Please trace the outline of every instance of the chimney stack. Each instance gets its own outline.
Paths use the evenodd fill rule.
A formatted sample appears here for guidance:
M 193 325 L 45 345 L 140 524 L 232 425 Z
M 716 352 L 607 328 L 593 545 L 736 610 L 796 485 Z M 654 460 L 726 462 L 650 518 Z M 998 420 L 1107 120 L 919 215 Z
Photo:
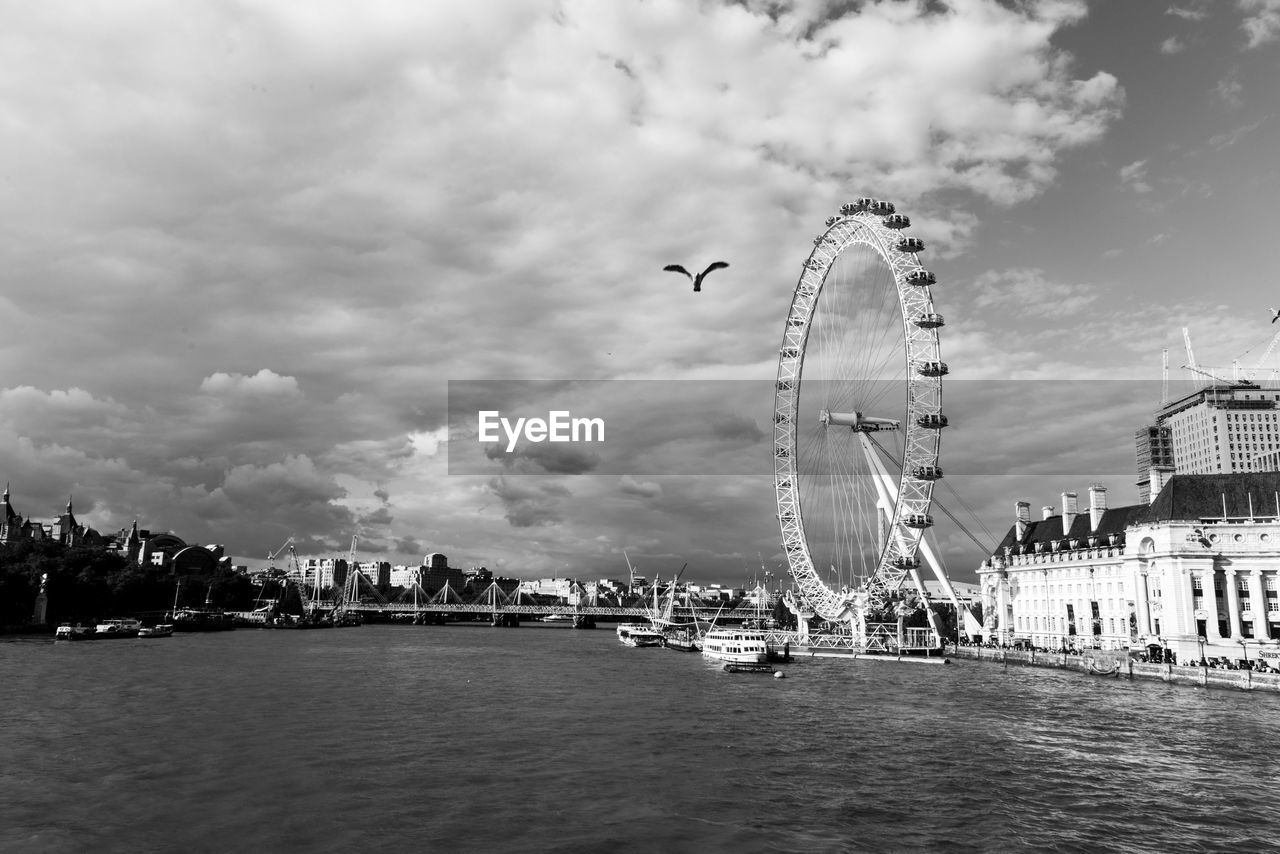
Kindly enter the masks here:
M 1090 497 L 1090 532 L 1096 532 L 1100 523 L 1102 516 L 1106 509 L 1106 487 L 1100 484 L 1092 484 L 1089 489 Z
M 1015 508 L 1016 530 L 1016 541 L 1021 542 L 1025 535 L 1030 519 L 1030 504 L 1026 501 L 1018 501 Z
M 1150 480 L 1149 503 L 1154 503 L 1157 497 L 1174 473 L 1174 468 L 1165 466 L 1152 466 L 1150 470 Z
M 1077 492 L 1064 492 L 1061 494 L 1062 500 L 1063 512 L 1062 516 L 1063 532 L 1064 537 L 1070 533 L 1070 529 L 1078 513 Z
M 1051 505 L 1042 506 L 1042 520 L 1047 520 L 1053 515 L 1054 511 L 1054 507 Z

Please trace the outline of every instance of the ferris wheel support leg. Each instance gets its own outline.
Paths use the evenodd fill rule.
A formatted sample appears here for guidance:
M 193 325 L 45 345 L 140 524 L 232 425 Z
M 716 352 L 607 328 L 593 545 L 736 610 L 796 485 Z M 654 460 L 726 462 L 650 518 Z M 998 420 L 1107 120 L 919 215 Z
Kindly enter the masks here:
M 966 613 L 975 623 L 977 619 L 972 617 L 972 612 L 967 608 L 961 606 L 956 593 L 940 562 L 927 542 L 922 536 L 920 543 L 920 551 L 950 600 L 955 610 L 959 627 L 967 632 L 967 626 L 964 618 Z
M 896 500 L 896 485 L 868 443 L 863 442 L 863 451 L 869 464 L 875 473 L 875 482 L 880 494 L 882 511 L 888 513 Z M 918 542 L 918 550 L 930 567 L 935 577 L 955 609 L 957 620 L 961 621 L 964 613 L 954 589 L 939 560 L 923 535 Z M 930 622 L 939 642 L 941 637 L 941 630 L 933 613 L 918 571 L 912 570 L 912 577 L 930 614 Z
M 813 613 L 805 609 L 789 592 L 783 597 L 783 601 L 788 610 L 796 617 L 797 625 L 797 642 L 801 644 L 807 644 L 809 640 L 809 626 Z
M 911 573 L 913 581 L 920 592 L 921 600 L 926 613 L 931 630 L 933 634 L 933 643 L 936 647 L 941 644 L 942 635 L 942 631 L 938 616 L 934 611 L 924 589 L 918 569 L 912 569 Z

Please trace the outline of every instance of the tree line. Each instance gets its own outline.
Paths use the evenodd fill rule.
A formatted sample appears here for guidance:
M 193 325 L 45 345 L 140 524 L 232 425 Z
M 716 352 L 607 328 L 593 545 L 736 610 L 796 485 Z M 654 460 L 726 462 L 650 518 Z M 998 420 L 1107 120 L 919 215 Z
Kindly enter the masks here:
M 233 610 L 251 609 L 257 591 L 246 576 L 224 568 L 208 576 L 184 575 L 180 580 L 170 569 L 154 566 L 140 566 L 117 553 L 97 548 L 67 546 L 48 540 L 20 542 L 0 545 L 0 629 L 15 630 L 30 625 L 43 578 L 47 600 L 46 624 L 52 627 L 64 622 L 85 623 L 102 619 L 172 610 L 177 594 L 181 605 L 203 605 L 207 600 L 212 607 Z

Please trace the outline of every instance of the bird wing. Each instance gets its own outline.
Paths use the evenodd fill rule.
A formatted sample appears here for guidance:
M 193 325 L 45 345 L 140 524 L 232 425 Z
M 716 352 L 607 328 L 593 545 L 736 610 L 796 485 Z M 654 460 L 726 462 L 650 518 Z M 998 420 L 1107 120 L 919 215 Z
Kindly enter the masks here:
M 711 272 L 720 269 L 727 268 L 730 264 L 720 261 L 711 263 L 702 273 L 701 276 L 705 276 Z
M 692 279 L 693 277 L 683 266 L 676 264 L 672 264 L 664 267 L 664 271 L 676 272 L 683 274 Z

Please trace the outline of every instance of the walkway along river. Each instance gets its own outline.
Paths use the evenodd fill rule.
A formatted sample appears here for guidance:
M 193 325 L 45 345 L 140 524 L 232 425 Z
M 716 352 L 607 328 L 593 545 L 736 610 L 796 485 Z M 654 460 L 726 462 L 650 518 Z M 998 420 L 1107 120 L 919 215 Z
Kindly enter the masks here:
M 1208 687 L 1280 693 L 1280 673 L 1255 671 L 1246 669 L 1236 670 L 1135 661 L 1123 654 L 1078 654 L 965 646 L 953 649 L 949 654 L 954 657 L 1006 665 L 1011 664 L 1074 670 L 1095 676 L 1156 679 L 1172 683 Z

